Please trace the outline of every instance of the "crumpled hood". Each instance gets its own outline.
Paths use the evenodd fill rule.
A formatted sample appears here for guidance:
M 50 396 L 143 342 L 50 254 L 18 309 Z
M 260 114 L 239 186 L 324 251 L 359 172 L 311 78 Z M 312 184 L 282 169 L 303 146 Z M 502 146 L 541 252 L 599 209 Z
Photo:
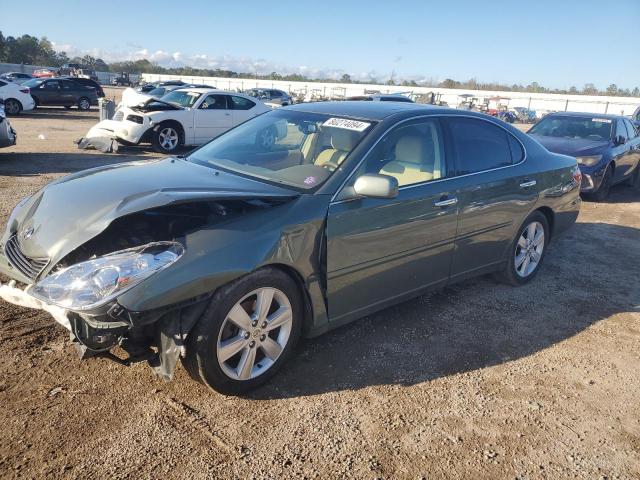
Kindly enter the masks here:
M 169 159 L 118 164 L 87 170 L 58 179 L 42 189 L 17 208 L 11 218 L 3 242 L 7 241 L 8 237 L 18 231 L 18 242 L 23 253 L 31 258 L 49 257 L 51 267 L 69 253 L 106 229 L 114 219 L 137 212 L 166 205 L 200 200 L 292 198 L 298 196 L 297 192 L 242 177 L 178 159 Z
M 586 139 L 573 139 L 560 137 L 542 136 L 534 134 L 529 135 L 534 138 L 542 144 L 548 150 L 554 153 L 568 155 L 573 157 L 595 155 L 600 154 L 609 147 L 609 141 Z

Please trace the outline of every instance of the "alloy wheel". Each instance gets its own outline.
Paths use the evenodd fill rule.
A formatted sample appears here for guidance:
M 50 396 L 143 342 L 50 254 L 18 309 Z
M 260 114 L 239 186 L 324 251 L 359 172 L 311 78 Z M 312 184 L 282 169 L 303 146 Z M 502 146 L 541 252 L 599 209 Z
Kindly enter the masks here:
M 532 274 L 539 265 L 545 245 L 545 238 L 544 227 L 540 222 L 534 221 L 529 224 L 522 230 L 516 246 L 514 263 L 516 272 L 520 277 L 525 278 Z
M 90 107 L 90 102 L 86 99 L 81 99 L 79 105 L 80 109 L 83 110 L 88 110 Z
M 17 115 L 20 111 L 20 106 L 16 101 L 12 100 L 7 100 L 5 103 L 5 110 L 8 115 Z
M 168 151 L 175 149 L 177 147 L 179 139 L 178 132 L 174 128 L 170 127 L 165 127 L 160 131 L 159 136 L 159 143 L 162 148 Z
M 237 302 L 228 313 L 223 323 L 218 336 L 216 351 L 219 366 L 226 375 L 235 380 L 250 380 L 262 375 L 276 362 L 289 342 L 293 323 L 291 302 L 283 292 L 275 288 L 263 287 L 252 291 Z

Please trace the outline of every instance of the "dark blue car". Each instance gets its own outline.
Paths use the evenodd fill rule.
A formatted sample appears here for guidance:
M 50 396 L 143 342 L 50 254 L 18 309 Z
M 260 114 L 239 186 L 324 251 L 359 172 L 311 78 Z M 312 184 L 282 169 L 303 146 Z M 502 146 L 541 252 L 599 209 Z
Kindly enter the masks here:
M 627 117 L 616 115 L 601 115 L 597 114 L 561 112 L 548 115 L 530 129 L 528 133 L 546 147 L 551 152 L 573 156 L 577 159 L 582 175 L 581 192 L 589 195 L 598 201 L 605 200 L 611 186 L 623 182 L 635 185 L 640 184 L 640 136 L 638 130 Z

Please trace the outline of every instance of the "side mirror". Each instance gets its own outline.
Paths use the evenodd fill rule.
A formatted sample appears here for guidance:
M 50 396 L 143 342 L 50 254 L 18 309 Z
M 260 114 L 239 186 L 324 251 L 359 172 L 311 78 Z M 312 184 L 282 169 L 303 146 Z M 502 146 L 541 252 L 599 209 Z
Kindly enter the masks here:
M 357 178 L 353 188 L 356 194 L 362 196 L 374 198 L 388 199 L 395 198 L 398 194 L 398 183 L 396 178 L 390 176 L 379 174 L 366 174 Z
M 623 145 L 626 143 L 626 139 L 624 136 L 620 135 L 619 135 L 617 136 L 616 136 L 614 141 L 616 145 Z

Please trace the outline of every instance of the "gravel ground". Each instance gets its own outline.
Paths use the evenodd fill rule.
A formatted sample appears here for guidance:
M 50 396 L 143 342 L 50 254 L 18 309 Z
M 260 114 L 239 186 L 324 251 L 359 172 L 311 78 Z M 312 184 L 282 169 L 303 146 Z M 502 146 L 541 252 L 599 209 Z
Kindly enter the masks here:
M 584 203 L 577 226 L 553 242 L 540 275 L 529 285 L 512 289 L 483 276 L 373 315 L 316 339 L 303 341 L 291 361 L 271 383 L 247 398 L 223 397 L 190 380 L 180 366 L 172 383 L 161 382 L 144 363 L 127 368 L 102 359 L 79 362 L 65 332 L 46 315 L 4 303 L 0 304 L 0 478 L 464 478 L 479 479 L 640 478 L 640 284 L 640 193 L 627 187 L 615 187 L 607 203 Z M 154 156 L 151 152 L 133 148 L 120 156 L 77 151 L 71 141 L 82 136 L 97 119 L 97 113 L 44 109 L 11 120 L 19 135 L 19 146 L 0 150 L 0 222 L 3 226 L 12 207 L 22 198 L 60 175 L 92 166 Z

